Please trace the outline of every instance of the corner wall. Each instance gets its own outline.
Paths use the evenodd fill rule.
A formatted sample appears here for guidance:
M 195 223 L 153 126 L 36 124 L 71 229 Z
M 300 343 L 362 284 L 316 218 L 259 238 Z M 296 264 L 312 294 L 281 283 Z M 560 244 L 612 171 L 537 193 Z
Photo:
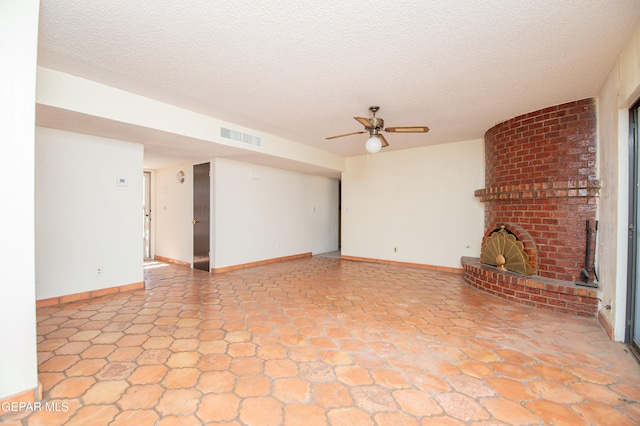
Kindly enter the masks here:
M 479 256 L 481 240 L 483 236 L 484 208 L 473 192 L 484 185 L 484 142 L 480 139 L 448 144 L 368 155 L 348 158 L 345 171 L 342 176 L 342 256 L 348 256 L 456 268 L 461 269 L 460 260 L 462 256 Z

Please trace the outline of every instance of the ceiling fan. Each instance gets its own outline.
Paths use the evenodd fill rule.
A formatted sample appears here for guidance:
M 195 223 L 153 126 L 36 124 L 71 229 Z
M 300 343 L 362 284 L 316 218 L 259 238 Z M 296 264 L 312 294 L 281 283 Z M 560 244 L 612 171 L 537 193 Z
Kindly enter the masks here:
M 356 117 L 353 118 L 365 127 L 365 131 L 353 132 L 329 137 L 325 138 L 328 140 L 357 134 L 362 134 L 368 132 L 370 136 L 366 143 L 366 148 L 369 153 L 375 153 L 380 152 L 381 148 L 389 146 L 389 145 L 386 139 L 380 132 L 381 131 L 396 133 L 425 133 L 429 131 L 428 126 L 384 127 L 384 119 L 375 116 L 380 107 L 377 106 L 372 106 L 368 109 L 372 114 L 372 118 Z

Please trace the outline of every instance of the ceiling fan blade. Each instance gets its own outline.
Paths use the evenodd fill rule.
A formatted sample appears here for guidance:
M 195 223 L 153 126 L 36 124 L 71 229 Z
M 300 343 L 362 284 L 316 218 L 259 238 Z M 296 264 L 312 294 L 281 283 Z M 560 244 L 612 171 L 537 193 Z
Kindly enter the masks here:
M 354 132 L 328 137 L 324 138 L 327 140 L 343 137 L 352 135 L 365 133 L 365 131 L 357 131 L 359 132 Z
M 389 127 L 385 128 L 386 133 L 387 132 L 392 132 L 413 133 L 425 133 L 429 131 L 429 128 L 426 126 L 409 126 L 401 127 L 395 126 L 397 127 Z
M 360 123 L 366 128 L 371 128 L 372 126 L 370 121 L 368 118 L 360 117 L 354 117 L 355 121 L 356 120 Z
M 389 146 L 389 144 L 386 139 L 382 134 L 379 134 L 377 135 L 380 140 L 382 144 L 382 148 Z

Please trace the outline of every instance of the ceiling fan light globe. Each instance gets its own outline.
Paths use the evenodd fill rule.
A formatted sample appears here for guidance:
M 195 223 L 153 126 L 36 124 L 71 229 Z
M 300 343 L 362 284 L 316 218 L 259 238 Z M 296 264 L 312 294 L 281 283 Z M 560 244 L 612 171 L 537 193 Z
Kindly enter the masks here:
M 365 145 L 367 152 L 371 153 L 372 154 L 377 153 L 381 150 L 382 146 L 382 143 L 378 137 L 372 136 L 367 140 Z

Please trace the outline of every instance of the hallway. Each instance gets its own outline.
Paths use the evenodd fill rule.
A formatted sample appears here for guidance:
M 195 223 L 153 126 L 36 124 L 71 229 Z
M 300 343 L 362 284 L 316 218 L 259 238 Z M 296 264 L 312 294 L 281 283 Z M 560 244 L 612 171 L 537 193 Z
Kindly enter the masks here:
M 39 373 L 45 400 L 69 409 L 12 413 L 4 419 L 10 425 L 189 425 L 218 424 L 258 426 L 279 425 L 560 425 L 631 425 L 640 424 L 640 368 L 625 345 L 610 341 L 595 319 L 562 315 L 514 304 L 484 294 L 464 284 L 461 275 L 401 267 L 355 262 L 319 256 L 214 275 L 157 261 L 145 264 L 146 289 L 38 310 Z

